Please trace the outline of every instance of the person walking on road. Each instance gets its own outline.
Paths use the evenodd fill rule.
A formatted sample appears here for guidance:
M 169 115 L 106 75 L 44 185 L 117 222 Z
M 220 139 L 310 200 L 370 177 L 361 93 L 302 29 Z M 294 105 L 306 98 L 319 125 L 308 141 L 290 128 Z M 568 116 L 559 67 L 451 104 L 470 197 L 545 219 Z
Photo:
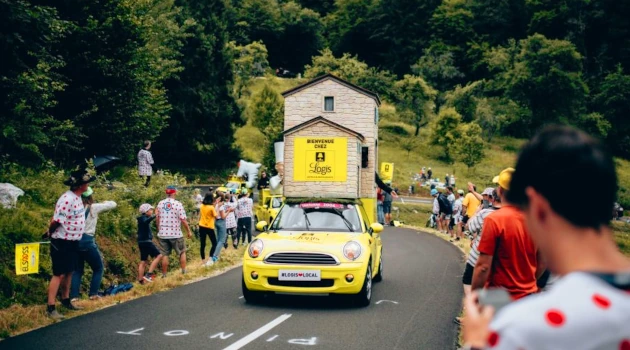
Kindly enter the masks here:
M 237 219 L 237 235 L 233 246 L 237 247 L 240 238 L 242 245 L 245 245 L 245 240 L 247 236 L 247 242 L 251 244 L 252 236 L 252 227 L 253 205 L 253 200 L 249 197 L 249 193 L 245 188 L 242 192 L 240 197 L 237 202 L 237 209 L 236 213 Z
M 151 222 L 157 217 L 154 214 L 154 207 L 147 203 L 145 203 L 140 206 L 139 211 L 141 215 L 137 219 L 138 223 L 137 238 L 140 254 L 140 261 L 138 269 L 138 280 L 140 284 L 144 284 L 145 281 L 152 283 L 155 277 L 154 272 L 158 264 L 162 259 L 162 255 L 153 242 L 153 237 L 151 227 Z M 148 259 L 150 256 L 154 259 L 150 265 L 147 273 L 145 273 L 145 269 L 148 264 Z
M 630 349 L 630 259 L 620 251 L 610 225 L 612 209 L 618 190 L 615 162 L 601 142 L 572 127 L 554 126 L 543 129 L 521 150 L 507 196 L 508 200 L 522 208 L 531 237 L 540 250 L 552 274 L 561 276 L 549 291 L 519 300 L 504 307 L 497 312 L 491 307 L 483 307 L 476 303 L 477 294 L 473 293 L 465 298 L 466 312 L 463 322 L 462 336 L 466 349 L 583 349 Z M 584 191 L 558 191 L 557 183 L 549 180 L 549 174 L 563 179 L 563 187 L 574 189 L 584 188 L 583 174 L 588 174 L 598 180 L 597 191 L 598 206 L 584 205 Z
M 106 201 L 102 203 L 95 203 L 93 197 L 93 191 L 91 187 L 88 187 L 87 191 L 82 194 L 82 200 L 85 210 L 85 231 L 79 243 L 78 250 L 79 257 L 76 270 L 73 272 L 70 299 L 78 298 L 81 284 L 81 280 L 84 272 L 84 265 L 86 261 L 92 269 L 92 277 L 89 292 L 89 300 L 99 299 L 98 290 L 100 287 L 104 269 L 102 257 L 95 240 L 95 234 L 99 213 L 114 209 L 118 205 L 113 201 Z
M 167 198 L 159 202 L 157 206 L 157 222 L 158 235 L 162 257 L 162 273 L 165 278 L 168 268 L 168 262 L 171 251 L 174 250 L 179 257 L 181 270 L 184 275 L 186 272 L 186 246 L 181 227 L 183 225 L 186 229 L 188 234 L 188 238 L 192 238 L 192 234 L 191 229 L 187 221 L 187 217 L 182 203 L 175 199 L 178 190 L 173 186 L 168 186 L 166 190 Z
M 144 145 L 142 149 L 138 152 L 137 156 L 138 160 L 138 168 L 139 176 L 142 178 L 146 177 L 145 187 L 148 187 L 150 183 L 153 171 L 152 166 L 154 162 L 151 152 L 149 150 L 151 147 L 151 142 L 147 140 L 148 141 L 144 141 Z
M 203 199 L 200 211 L 199 227 L 200 245 L 200 255 L 202 260 L 206 266 L 211 266 L 214 262 L 212 258 L 217 246 L 217 239 L 215 231 L 215 222 L 217 214 L 213 201 L 213 197 L 212 193 L 207 193 Z M 211 243 L 211 246 L 207 260 L 205 261 L 206 237 L 207 235 Z
M 505 201 L 506 192 L 510 189 L 510 184 L 514 168 L 507 168 L 494 178 L 493 182 L 498 183 L 497 192 L 502 204 L 502 208 L 486 216 L 483 222 L 483 228 L 478 247 L 479 255 L 473 273 L 471 289 L 474 290 L 486 287 L 498 287 L 506 289 L 514 299 L 520 299 L 538 291 L 536 280 L 543 274 L 545 268 L 541 261 L 536 247 L 526 229 L 524 216 L 520 209 Z
M 82 237 L 85 229 L 85 209 L 80 196 L 88 190 L 89 183 L 96 179 L 85 171 L 74 171 L 64 183 L 71 188 L 61 196 L 56 203 L 54 215 L 44 236 L 50 239 L 51 245 L 50 254 L 52 262 L 52 277 L 48 288 L 47 315 L 56 320 L 66 318 L 57 311 L 55 306 L 57 294 L 61 287 L 62 306 L 69 310 L 78 310 L 83 309 L 72 304 L 70 300 L 70 291 L 72 275 L 78 259 L 78 244 Z

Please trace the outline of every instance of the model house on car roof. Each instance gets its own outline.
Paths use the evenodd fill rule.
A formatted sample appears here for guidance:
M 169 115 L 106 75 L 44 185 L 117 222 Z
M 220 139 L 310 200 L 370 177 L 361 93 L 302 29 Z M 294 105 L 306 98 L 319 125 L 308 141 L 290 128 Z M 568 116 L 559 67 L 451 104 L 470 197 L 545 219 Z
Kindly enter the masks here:
M 378 95 L 330 74 L 326 74 L 283 93 L 284 99 L 284 196 L 289 197 L 356 198 L 375 199 L 375 175 L 377 160 L 378 138 L 378 109 L 380 102 Z

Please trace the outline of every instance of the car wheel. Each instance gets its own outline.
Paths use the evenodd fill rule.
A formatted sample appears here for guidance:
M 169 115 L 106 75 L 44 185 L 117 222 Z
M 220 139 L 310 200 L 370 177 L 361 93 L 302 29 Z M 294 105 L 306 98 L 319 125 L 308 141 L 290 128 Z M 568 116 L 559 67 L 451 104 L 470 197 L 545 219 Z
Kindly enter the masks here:
M 381 282 L 383 279 L 383 266 L 382 251 L 380 257 L 379 261 L 378 272 L 376 276 L 374 277 L 373 281 L 376 282 Z
M 371 261 L 367 268 L 366 275 L 363 286 L 361 290 L 358 294 L 354 296 L 354 300 L 356 305 L 362 307 L 368 306 L 371 302 L 372 290 L 372 274 Z
M 244 280 L 244 276 L 243 275 L 242 284 L 242 293 L 244 298 L 247 303 L 251 304 L 255 304 L 260 303 L 264 300 L 265 294 L 266 293 L 262 292 L 251 291 L 247 288 Z

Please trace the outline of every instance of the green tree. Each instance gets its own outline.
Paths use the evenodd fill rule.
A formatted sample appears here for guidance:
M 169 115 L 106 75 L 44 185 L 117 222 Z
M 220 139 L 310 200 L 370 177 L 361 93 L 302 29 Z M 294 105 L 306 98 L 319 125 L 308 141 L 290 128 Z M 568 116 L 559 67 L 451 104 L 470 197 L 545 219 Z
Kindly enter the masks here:
M 513 101 L 497 98 L 488 98 L 485 97 L 476 99 L 476 108 L 474 112 L 474 122 L 481 127 L 481 133 L 487 142 L 491 142 L 495 135 L 497 135 L 503 128 L 507 120 L 507 114 L 515 115 L 514 111 L 519 107 L 515 105 Z
M 254 126 L 260 130 L 265 137 L 266 142 L 265 151 L 263 158 L 263 164 L 269 169 L 273 169 L 275 163 L 274 142 L 282 140 L 282 136 L 284 119 L 284 105 L 282 97 L 272 88 L 266 84 L 261 91 L 253 96 L 246 113 Z
M 470 122 L 475 119 L 475 112 L 477 108 L 477 102 L 479 97 L 483 95 L 484 91 L 483 92 L 484 82 L 482 81 L 469 82 L 466 86 L 457 85 L 454 90 L 446 92 L 444 96 L 444 106 L 455 108 L 462 116 L 463 122 Z
M 432 126 L 432 131 L 430 139 L 431 144 L 441 146 L 444 152 L 442 158 L 446 163 L 453 163 L 453 155 L 457 148 L 457 144 L 460 140 L 461 134 L 461 115 L 453 108 L 448 107 L 440 110 L 438 115 Z
M 411 66 L 413 73 L 424 78 L 427 82 L 433 86 L 439 91 L 445 91 L 452 87 L 455 81 L 464 77 L 464 76 L 455 65 L 453 53 L 450 51 L 445 51 L 441 52 L 436 48 L 432 48 L 424 50 L 424 54 L 415 64 Z
M 298 2 L 302 7 L 307 8 L 313 10 L 317 12 L 322 16 L 326 15 L 330 12 L 334 10 L 335 4 L 335 0 L 298 0 Z
M 415 150 L 418 145 L 418 139 L 416 138 L 404 138 L 401 142 L 400 144 L 401 148 L 407 152 L 407 158 L 409 158 L 410 154 L 411 151 Z
M 607 135 L 607 140 L 610 148 L 618 155 L 626 157 L 630 157 L 630 121 L 628 117 L 628 111 L 630 111 L 630 75 L 624 74 L 621 66 L 618 66 L 616 71 L 607 75 L 600 87 L 600 92 L 594 96 L 594 104 L 600 112 L 603 117 L 610 123 L 611 127 Z
M 395 92 L 397 97 L 396 104 L 402 115 L 415 126 L 415 137 L 419 134 L 420 128 L 428 124 L 428 120 L 435 106 L 435 99 L 437 95 L 437 91 L 430 86 L 420 77 L 412 75 L 405 75 L 403 79 L 395 83 Z
M 155 144 L 156 154 L 156 161 L 167 160 L 172 163 L 189 165 L 210 164 L 209 167 L 220 168 L 237 158 L 237 154 L 233 147 L 234 140 L 233 126 L 242 123 L 239 110 L 231 94 L 231 85 L 233 80 L 231 60 L 227 46 L 226 16 L 227 12 L 226 3 L 221 0 L 198 1 L 192 0 L 178 0 L 177 4 L 182 7 L 180 23 L 191 18 L 196 22 L 188 30 L 188 36 L 181 51 L 183 71 L 176 77 L 167 81 L 168 95 L 173 107 L 169 124 Z
M 230 51 L 230 55 L 233 59 L 234 88 L 236 98 L 240 99 L 244 91 L 249 84 L 251 78 L 263 76 L 265 72 L 269 67 L 269 64 L 267 60 L 267 50 L 265 46 L 262 42 L 254 42 L 243 46 L 237 45 L 233 40 L 227 44 Z
M 484 152 L 485 144 L 480 135 L 482 134 L 482 128 L 477 124 L 473 122 L 460 125 L 460 137 L 456 139 L 455 147 L 456 159 L 465 164 L 469 170 L 482 161 L 484 157 Z

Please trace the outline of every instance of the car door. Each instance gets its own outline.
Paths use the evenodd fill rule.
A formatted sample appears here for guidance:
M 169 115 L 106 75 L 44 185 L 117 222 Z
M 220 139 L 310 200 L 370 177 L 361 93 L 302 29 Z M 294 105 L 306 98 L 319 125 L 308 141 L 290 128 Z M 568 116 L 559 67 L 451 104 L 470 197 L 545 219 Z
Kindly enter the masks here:
M 378 249 L 380 241 L 380 236 L 378 233 L 374 233 L 370 234 L 370 227 L 371 223 L 363 206 L 361 205 L 357 205 L 360 209 L 360 214 L 363 220 L 362 221 L 364 225 L 364 234 L 369 235 L 370 250 L 372 258 L 371 264 L 372 268 L 372 273 L 374 274 L 378 271 L 377 268 L 378 268 L 377 264 L 379 260 L 380 249 Z

